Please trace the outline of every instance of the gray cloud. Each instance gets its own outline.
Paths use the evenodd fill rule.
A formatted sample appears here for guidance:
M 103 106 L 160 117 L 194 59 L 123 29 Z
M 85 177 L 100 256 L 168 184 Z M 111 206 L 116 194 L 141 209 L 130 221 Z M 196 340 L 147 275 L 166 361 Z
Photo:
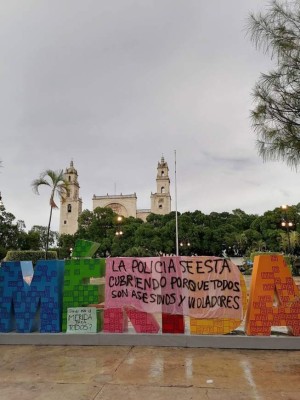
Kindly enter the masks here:
M 255 139 L 249 118 L 249 110 L 252 106 L 251 91 L 259 73 L 270 68 L 271 60 L 256 51 L 245 35 L 245 22 L 249 12 L 261 9 L 268 1 L 252 0 L 245 2 L 238 0 L 217 1 L 191 0 L 117 0 L 105 1 L 87 0 L 19 1 L 11 0 L 0 4 L 1 87 L 0 98 L 1 132 L 0 158 L 3 162 L 0 178 L 0 188 L 7 209 L 26 222 L 28 229 L 34 224 L 47 224 L 48 193 L 42 192 L 39 199 L 31 192 L 30 183 L 46 168 L 65 168 L 73 157 L 77 169 L 85 208 L 90 208 L 93 194 L 113 193 L 115 187 L 122 193 L 137 192 L 139 207 L 146 208 L 150 206 L 150 192 L 155 191 L 156 166 L 162 152 L 169 163 L 174 200 L 174 149 L 178 151 L 178 206 L 180 211 L 199 209 L 205 212 L 231 210 L 238 207 L 248 212 L 259 213 L 283 203 L 298 203 L 298 195 L 295 173 L 282 164 L 264 164 L 256 154 Z M 54 227 L 58 227 L 58 213 L 55 214 Z

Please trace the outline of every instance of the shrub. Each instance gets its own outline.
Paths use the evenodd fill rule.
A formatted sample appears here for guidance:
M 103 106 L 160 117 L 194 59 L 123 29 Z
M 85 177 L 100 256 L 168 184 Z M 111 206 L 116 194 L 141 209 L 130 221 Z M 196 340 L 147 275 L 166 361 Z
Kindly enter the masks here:
M 19 251 L 12 250 L 14 251 L 8 251 L 4 260 L 5 261 L 32 261 L 33 265 L 35 265 L 36 264 L 38 260 L 45 259 L 45 252 L 40 250 L 38 251 L 29 250 L 23 251 Z M 48 251 L 47 254 L 47 258 L 48 260 L 53 259 L 57 259 L 57 252 L 55 251 Z
M 4 247 L 0 246 L 0 261 L 4 258 L 7 252 L 7 251 Z

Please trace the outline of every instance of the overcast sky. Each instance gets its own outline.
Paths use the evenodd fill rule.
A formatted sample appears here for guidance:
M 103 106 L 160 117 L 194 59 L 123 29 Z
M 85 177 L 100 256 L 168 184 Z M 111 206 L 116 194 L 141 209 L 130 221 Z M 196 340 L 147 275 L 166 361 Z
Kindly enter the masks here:
M 3 166 L 0 170 L 0 189 L 6 209 L 18 219 L 23 219 L 28 230 L 34 225 L 47 225 L 50 191 L 44 186 L 39 197 L 32 192 L 31 183 L 45 169 L 66 169 L 72 158 L 79 175 L 80 191 L 84 209 L 92 209 L 92 195 L 137 192 L 139 208 L 150 208 L 150 193 L 156 191 L 156 173 L 157 163 L 163 154 L 170 167 L 172 205 L 174 210 L 174 149 L 177 153 L 178 211 L 222 212 L 240 208 L 246 212 L 261 214 L 282 204 L 298 204 L 300 194 L 298 175 L 282 163 L 263 163 L 257 154 L 249 113 L 252 106 L 251 91 L 261 72 L 267 72 L 272 64 L 268 57 L 255 49 L 245 31 L 246 19 L 251 11 L 263 10 L 269 1 L 258 0 L 96 0 L 5 0 L 0 2 L 0 44 L 1 54 L 0 77 L 0 121 L 1 125 L 0 156 Z M 59 211 L 55 211 L 52 228 L 58 229 Z

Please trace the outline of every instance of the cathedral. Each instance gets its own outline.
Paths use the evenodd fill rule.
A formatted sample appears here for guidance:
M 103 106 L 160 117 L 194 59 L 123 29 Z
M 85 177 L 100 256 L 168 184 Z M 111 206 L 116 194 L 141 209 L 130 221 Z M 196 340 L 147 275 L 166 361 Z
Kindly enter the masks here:
M 110 208 L 120 216 L 140 218 L 145 221 L 147 216 L 151 213 L 164 215 L 171 212 L 171 203 L 170 186 L 169 169 L 167 164 L 163 156 L 157 166 L 156 185 L 156 192 L 151 194 L 150 198 L 151 202 L 151 209 L 137 209 L 137 198 L 136 193 L 125 195 L 106 195 L 102 196 L 94 195 L 92 199 L 93 210 L 97 207 L 106 207 Z M 69 195 L 60 205 L 60 213 L 59 234 L 74 234 L 78 228 L 78 218 L 82 211 L 82 200 L 79 193 L 80 186 L 79 186 L 77 170 L 74 167 L 73 160 L 70 165 L 64 172 L 64 177 L 69 183 Z

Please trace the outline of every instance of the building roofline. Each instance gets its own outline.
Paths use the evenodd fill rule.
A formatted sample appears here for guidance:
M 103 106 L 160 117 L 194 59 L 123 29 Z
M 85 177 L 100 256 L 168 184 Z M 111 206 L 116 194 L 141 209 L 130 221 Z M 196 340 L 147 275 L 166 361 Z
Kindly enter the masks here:
M 94 194 L 93 196 L 93 200 L 102 199 L 116 199 L 133 198 L 137 198 L 136 193 L 132 194 L 130 194 L 110 195 L 108 194 L 104 196 L 98 196 Z

